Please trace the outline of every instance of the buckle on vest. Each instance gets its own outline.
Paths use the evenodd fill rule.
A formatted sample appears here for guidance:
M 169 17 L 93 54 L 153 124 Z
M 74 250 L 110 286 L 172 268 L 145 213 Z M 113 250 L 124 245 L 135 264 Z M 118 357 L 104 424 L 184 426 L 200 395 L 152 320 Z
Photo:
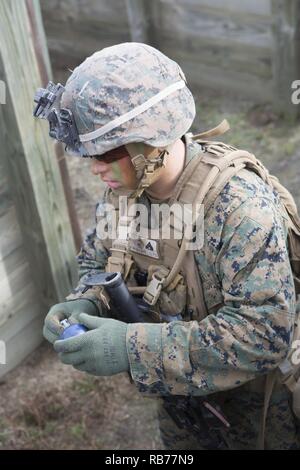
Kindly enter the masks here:
M 144 156 L 143 154 L 139 154 L 135 156 L 131 159 L 131 160 L 134 167 L 136 171 L 138 171 L 142 170 L 145 166 L 147 162 L 147 160 Z
M 143 297 L 144 301 L 150 305 L 155 305 L 158 299 L 163 286 L 163 283 L 169 272 L 166 268 L 162 268 L 157 271 L 153 273 L 152 278 L 150 282 L 147 287 Z

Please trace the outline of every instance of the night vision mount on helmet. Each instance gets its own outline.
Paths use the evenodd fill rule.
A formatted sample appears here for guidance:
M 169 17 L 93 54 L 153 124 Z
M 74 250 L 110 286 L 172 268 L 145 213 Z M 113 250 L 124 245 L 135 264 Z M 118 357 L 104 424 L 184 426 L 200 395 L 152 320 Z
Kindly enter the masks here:
M 45 89 L 43 88 L 39 88 L 36 93 L 34 98 L 34 102 L 37 103 L 33 115 L 42 119 L 47 119 L 49 122 L 49 135 L 56 140 L 65 143 L 66 147 L 70 147 L 79 150 L 79 137 L 77 127 L 71 111 L 65 108 L 60 108 L 60 98 L 65 89 L 59 82 L 57 85 L 50 81 Z

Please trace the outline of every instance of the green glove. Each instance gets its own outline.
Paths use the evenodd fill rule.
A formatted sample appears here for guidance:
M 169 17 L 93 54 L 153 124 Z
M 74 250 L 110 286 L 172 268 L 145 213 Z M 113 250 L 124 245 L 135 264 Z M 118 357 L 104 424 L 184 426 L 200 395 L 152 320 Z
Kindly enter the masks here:
M 58 339 L 62 332 L 64 328 L 60 325 L 60 321 L 64 319 L 68 319 L 70 323 L 79 323 L 78 319 L 78 315 L 83 312 L 87 313 L 90 315 L 99 315 L 98 307 L 92 301 L 85 299 L 78 299 L 56 304 L 51 307 L 45 319 L 43 331 L 43 335 L 50 343 L 54 343 Z
M 65 364 L 73 365 L 77 369 L 94 375 L 103 376 L 110 376 L 122 372 L 129 371 L 129 363 L 126 345 L 126 341 L 127 323 L 112 319 L 93 317 L 83 313 L 79 315 L 78 322 L 84 325 L 90 330 L 83 334 L 64 340 L 59 340 L 54 343 L 54 350 L 59 353 L 60 360 Z

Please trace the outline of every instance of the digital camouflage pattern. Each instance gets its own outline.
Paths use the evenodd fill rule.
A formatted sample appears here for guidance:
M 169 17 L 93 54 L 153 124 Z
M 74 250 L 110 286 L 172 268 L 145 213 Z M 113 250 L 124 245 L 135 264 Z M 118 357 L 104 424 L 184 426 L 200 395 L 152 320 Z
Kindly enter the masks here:
M 279 196 L 255 174 L 243 169 L 239 174 L 231 179 L 208 212 L 205 222 L 204 248 L 194 254 L 203 286 L 205 301 L 210 315 L 199 321 L 176 321 L 166 324 L 130 324 L 127 330 L 127 345 L 132 379 L 140 392 L 146 396 L 183 395 L 203 396 L 209 395 L 220 404 L 231 425 L 227 438 L 231 448 L 255 448 L 262 412 L 264 393 L 264 375 L 276 367 L 287 355 L 292 338 L 292 331 L 295 318 L 295 292 L 286 243 L 286 223 L 279 211 Z M 266 429 L 266 447 L 277 449 L 300 448 L 297 426 L 290 405 L 290 393 L 279 384 L 272 395 Z M 91 270 L 104 270 L 108 254 L 94 231 L 88 234 L 78 258 L 80 277 Z M 163 439 L 167 448 L 201 448 L 201 443 L 195 437 L 177 429 L 170 417 L 161 408 L 160 419 Z M 93 292 L 82 293 L 83 286 L 79 285 L 72 297 L 93 296 Z M 187 160 L 198 144 L 194 143 L 187 148 Z
M 179 429 L 166 411 L 160 399 L 159 401 L 158 414 L 161 436 L 166 448 L 174 450 L 201 450 L 209 448 L 219 449 L 228 448 L 236 450 L 252 450 L 256 448 L 262 414 L 264 397 L 263 386 L 263 380 L 261 380 L 261 392 L 251 390 L 250 385 L 242 386 L 237 389 L 218 393 L 213 395 L 214 401 L 219 403 L 231 426 L 229 431 L 222 432 L 223 442 L 218 439 L 203 440 L 187 429 Z M 291 410 L 290 393 L 285 386 L 279 386 L 274 389 L 268 411 L 266 427 L 265 448 L 278 450 L 295 449 L 299 450 L 300 444 L 298 424 Z
M 242 176 L 234 177 L 219 197 L 207 217 L 205 225 L 205 243 L 203 249 L 195 253 L 200 275 L 204 280 L 204 295 L 209 311 L 215 311 L 216 302 L 220 306 L 215 314 L 209 315 L 199 323 L 195 321 L 187 323 L 176 322 L 160 325 L 161 332 L 154 344 L 148 344 L 148 324 L 129 326 L 128 333 L 132 373 L 142 392 L 151 393 L 204 395 L 238 386 L 260 374 L 270 371 L 285 358 L 289 347 L 295 314 L 295 297 L 293 281 L 285 239 L 286 235 L 277 206 L 278 202 L 270 189 L 254 174 L 244 171 Z
M 79 134 L 87 134 L 105 125 L 135 108 L 165 89 L 170 85 L 186 79 L 179 65 L 157 50 L 148 45 L 139 43 L 124 43 L 102 49 L 90 56 L 74 70 L 66 83 L 65 88 L 61 101 L 61 107 L 67 108 L 72 111 Z M 142 142 L 154 147 L 166 147 L 188 131 L 195 117 L 195 105 L 193 97 L 186 85 L 136 117 L 98 138 L 81 144 L 81 155 L 100 155 L 110 150 L 129 143 Z

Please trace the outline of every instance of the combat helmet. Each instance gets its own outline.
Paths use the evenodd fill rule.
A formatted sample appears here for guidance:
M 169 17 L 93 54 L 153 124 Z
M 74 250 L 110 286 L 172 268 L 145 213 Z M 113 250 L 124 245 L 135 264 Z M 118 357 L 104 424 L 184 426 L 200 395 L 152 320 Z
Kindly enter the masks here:
M 35 110 L 35 116 L 47 118 L 50 124 L 50 136 L 62 141 L 66 144 L 66 151 L 71 154 L 85 157 L 100 156 L 109 151 L 124 145 L 131 156 L 140 183 L 138 188 L 140 193 L 155 180 L 155 175 L 163 167 L 165 154 L 174 142 L 188 131 L 195 117 L 195 105 L 193 97 L 186 84 L 186 79 L 179 65 L 156 49 L 146 44 L 130 42 L 105 48 L 90 56 L 73 71 L 65 86 L 49 84 L 46 90 L 40 88 L 35 99 L 38 104 Z M 53 102 L 47 108 L 45 95 L 48 90 Z

